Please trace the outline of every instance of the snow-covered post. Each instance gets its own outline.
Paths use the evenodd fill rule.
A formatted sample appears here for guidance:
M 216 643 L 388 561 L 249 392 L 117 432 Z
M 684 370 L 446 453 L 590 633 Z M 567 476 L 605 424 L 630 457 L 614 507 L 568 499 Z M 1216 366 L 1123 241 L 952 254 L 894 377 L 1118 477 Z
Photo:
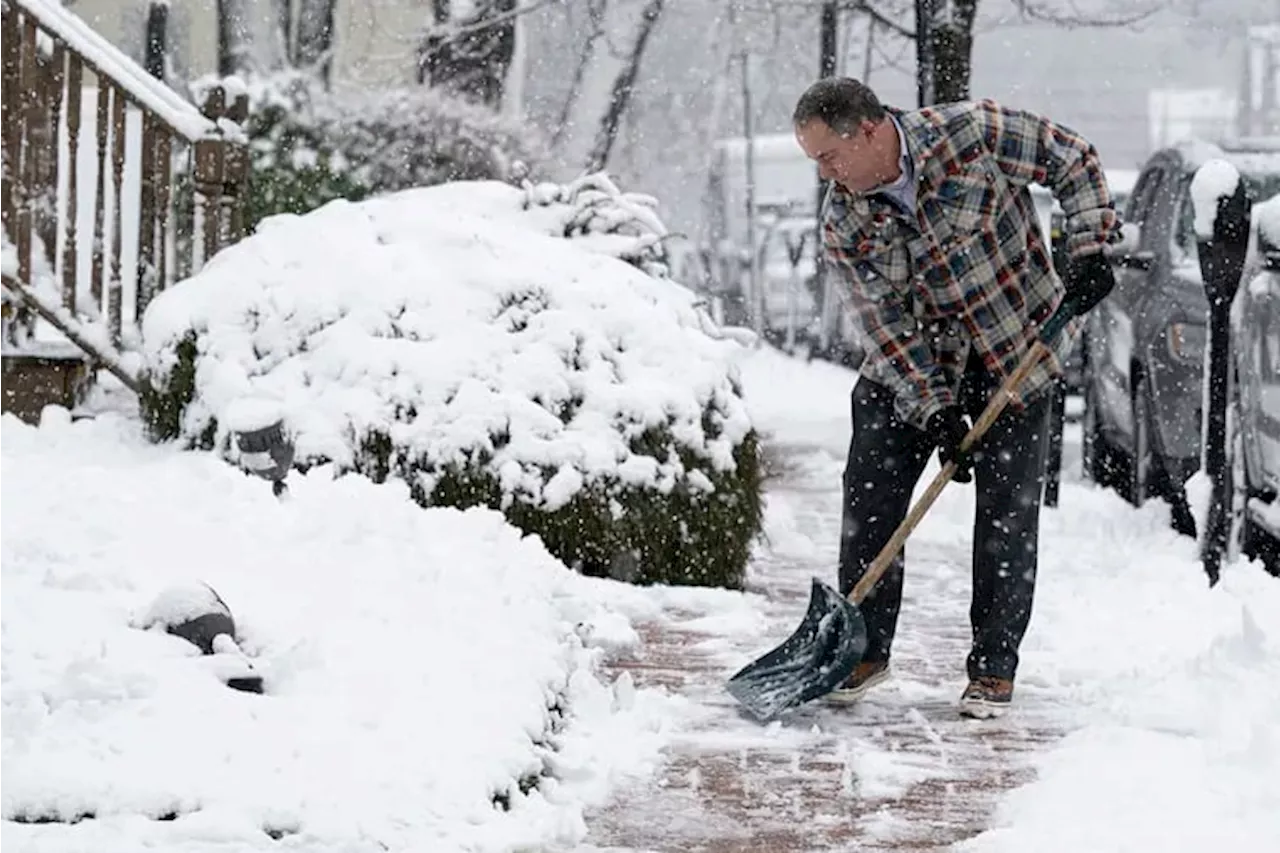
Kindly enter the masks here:
M 1224 160 L 1210 160 L 1197 169 L 1191 185 L 1200 266 L 1209 307 L 1209 344 L 1206 357 L 1203 388 L 1205 414 L 1202 433 L 1202 466 L 1212 484 L 1210 503 L 1201 541 L 1201 555 L 1211 586 L 1217 582 L 1228 539 L 1231 498 L 1226 455 L 1228 392 L 1230 361 L 1230 309 L 1239 285 L 1248 247 L 1251 201 L 1238 171 Z
M 240 132 L 248 113 L 248 95 L 239 79 L 231 77 L 209 88 L 205 93 L 201 109 L 204 116 L 216 124 L 220 130 L 194 142 L 193 174 L 196 197 L 197 236 L 193 234 L 193 255 L 192 270 L 196 271 L 223 247 L 239 240 L 245 233 L 245 211 L 249 163 L 247 146 Z
M 233 77 L 223 82 L 227 103 L 220 127 L 224 134 L 225 156 L 225 168 L 223 194 L 222 200 L 226 211 L 226 234 L 224 246 L 237 242 L 247 234 L 247 213 L 250 160 L 247 136 L 243 135 L 249 120 L 249 94 L 241 78 Z
M 192 174 L 195 193 L 195 217 L 193 221 L 192 248 L 192 272 L 198 271 L 217 251 L 221 242 L 220 216 L 222 192 L 225 180 L 225 146 L 221 136 L 211 133 L 192 145 Z M 220 119 L 225 108 L 225 92 L 221 85 L 215 85 L 206 92 L 200 112 L 215 123 Z

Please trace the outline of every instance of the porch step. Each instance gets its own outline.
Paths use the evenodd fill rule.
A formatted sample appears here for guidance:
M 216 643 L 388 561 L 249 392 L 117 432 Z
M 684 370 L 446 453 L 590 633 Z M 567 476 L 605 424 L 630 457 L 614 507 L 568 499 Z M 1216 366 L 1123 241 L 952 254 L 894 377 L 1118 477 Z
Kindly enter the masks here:
M 82 354 L 51 348 L 47 351 L 21 352 L 0 354 L 0 377 L 0 411 L 13 414 L 29 424 L 38 424 L 43 408 L 48 405 L 60 405 L 71 411 L 83 400 L 92 382 L 93 373 L 86 358 Z

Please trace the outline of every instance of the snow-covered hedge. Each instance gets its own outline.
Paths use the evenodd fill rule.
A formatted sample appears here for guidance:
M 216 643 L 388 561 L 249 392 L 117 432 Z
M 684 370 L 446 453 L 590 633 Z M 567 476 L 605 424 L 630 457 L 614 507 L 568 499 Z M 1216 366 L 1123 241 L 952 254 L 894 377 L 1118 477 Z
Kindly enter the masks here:
M 290 72 L 246 81 L 251 113 L 246 127 L 252 154 L 247 220 L 251 228 L 266 217 L 280 213 L 307 213 L 334 199 L 360 200 L 371 195 L 459 180 L 509 179 L 513 163 L 535 164 L 543 156 L 533 130 L 487 109 L 423 86 L 388 90 L 328 93 L 320 89 L 311 75 Z M 217 78 L 206 78 L 193 87 L 196 98 Z
M 756 437 L 742 401 L 732 356 L 736 344 L 717 338 L 687 289 L 637 267 L 660 273 L 663 230 L 647 198 L 622 194 L 597 177 L 568 187 L 459 182 L 355 203 L 336 202 L 303 217 L 283 216 L 265 221 L 257 234 L 220 254 L 201 273 L 156 298 L 143 320 L 153 394 L 144 403 L 155 436 L 234 454 L 228 428 L 245 410 L 267 404 L 282 413 L 303 465 L 330 460 L 341 470 L 404 479 L 422 505 L 494 506 L 572 567 L 639 581 L 741 586 L 751 541 L 759 530 L 761 478 Z

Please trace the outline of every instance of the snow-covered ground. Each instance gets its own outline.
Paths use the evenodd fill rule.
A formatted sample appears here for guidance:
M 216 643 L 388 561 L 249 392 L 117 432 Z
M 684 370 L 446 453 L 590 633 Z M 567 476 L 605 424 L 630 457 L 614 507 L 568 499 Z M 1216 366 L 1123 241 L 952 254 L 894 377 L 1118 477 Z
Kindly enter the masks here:
M 583 810 L 604 801 L 618 782 L 651 773 L 660 749 L 701 713 L 697 704 L 662 691 L 603 681 L 598 664 L 605 650 L 639 641 L 632 625 L 673 607 L 697 614 L 708 635 L 758 630 L 765 606 L 758 596 L 706 590 L 641 589 L 578 577 L 488 511 L 421 510 L 398 484 L 375 486 L 355 476 L 334 481 L 323 468 L 294 480 L 288 501 L 209 455 L 147 445 L 135 422 L 115 414 L 72 424 L 54 411 L 40 429 L 3 421 L 3 843 L 29 851 L 113 850 L 499 850 L 570 844 L 584 835 Z M 1171 533 L 1159 502 L 1138 510 L 1078 480 L 1071 434 L 1060 508 L 1044 512 L 1037 607 L 1024 651 L 1018 696 L 1058 715 L 1066 737 L 1045 747 L 1035 781 L 1007 796 L 988 831 L 964 844 L 971 851 L 1273 850 L 1280 830 L 1280 583 L 1252 565 L 1232 565 L 1217 588 L 1208 590 L 1190 542 Z M 804 449 L 835 478 L 847 438 L 849 371 L 760 351 L 741 357 L 748 409 L 772 441 Z M 175 638 L 136 627 L 158 592 L 194 577 L 211 583 L 235 612 L 244 647 L 266 679 L 266 696 L 237 693 L 219 683 L 209 661 Z M 920 541 L 967 543 L 972 509 L 972 489 L 952 487 L 916 534 Z M 834 542 L 802 541 L 784 500 L 766 510 L 770 547 L 811 554 L 816 575 L 833 571 Z M 553 775 L 525 796 L 517 782 L 544 772 Z M 893 752 L 875 752 L 879 776 L 892 775 Z M 15 821 L 91 816 L 75 824 Z M 909 641 L 912 614 L 904 611 L 901 632 Z
M 601 649 L 636 641 L 625 615 L 661 606 L 662 597 L 575 575 L 490 511 L 421 510 L 400 485 L 375 486 L 358 476 L 332 480 L 322 469 L 294 481 L 288 501 L 276 501 L 265 482 L 245 476 L 210 455 L 147 445 L 136 423 L 113 414 L 73 424 L 55 413 L 37 430 L 5 415 L 3 426 L 3 847 L 14 850 L 496 850 L 574 838 L 582 832 L 582 807 L 603 798 L 616 780 L 647 771 L 669 730 L 688 710 L 678 698 L 597 678 Z M 195 578 L 210 583 L 235 614 L 243 646 L 266 679 L 266 696 L 234 692 L 217 681 L 212 662 L 181 640 L 139 627 L 157 593 Z M 731 593 L 669 591 L 687 608 L 731 609 L 744 599 Z M 519 795 L 517 779 L 552 773 L 528 796 Z M 73 825 L 15 822 L 88 817 Z M 493 806 L 495 794 L 510 798 L 510 812 Z M 558 704 L 568 709 L 562 725 L 548 708 Z
M 1055 705 L 1066 737 L 1048 748 L 1036 765 L 1037 780 L 1005 798 L 990 830 L 962 846 L 981 853 L 1191 851 L 1272 851 L 1280 841 L 1280 609 L 1280 583 L 1255 564 L 1232 564 L 1218 587 L 1209 590 L 1192 542 L 1169 530 L 1167 506 L 1156 501 L 1136 510 L 1114 494 L 1079 481 L 1079 425 L 1068 425 L 1060 508 L 1043 511 L 1037 601 L 1020 668 L 1020 694 Z M 763 352 L 744 361 L 747 402 L 759 425 L 789 443 L 821 446 L 834 479 L 848 439 L 847 416 L 851 375 L 827 364 L 807 365 Z M 968 543 L 972 516 L 972 488 L 949 488 L 914 538 L 933 543 Z M 833 558 L 834 542 L 800 543 L 786 505 L 774 503 L 766 514 L 767 533 L 779 548 L 815 554 L 818 571 Z M 911 632 L 912 613 L 904 609 L 899 634 Z M 968 600 L 956 600 L 957 612 L 963 613 Z

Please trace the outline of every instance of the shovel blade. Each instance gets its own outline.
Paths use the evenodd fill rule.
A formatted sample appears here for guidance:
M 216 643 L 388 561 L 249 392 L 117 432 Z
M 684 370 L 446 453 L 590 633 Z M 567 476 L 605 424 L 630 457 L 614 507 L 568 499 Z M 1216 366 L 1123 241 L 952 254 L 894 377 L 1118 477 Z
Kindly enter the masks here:
M 864 620 L 857 607 L 830 586 L 814 578 L 806 614 L 797 630 L 780 645 L 738 671 L 728 682 L 727 690 L 759 721 L 768 722 L 790 709 L 829 693 L 848 678 L 865 653 L 868 639 Z

